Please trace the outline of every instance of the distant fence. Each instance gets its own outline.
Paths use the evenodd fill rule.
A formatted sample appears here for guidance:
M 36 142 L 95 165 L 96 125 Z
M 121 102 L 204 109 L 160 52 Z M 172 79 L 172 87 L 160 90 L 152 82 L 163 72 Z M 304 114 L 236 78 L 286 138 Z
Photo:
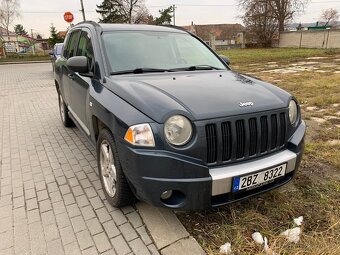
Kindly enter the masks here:
M 302 31 L 286 32 L 280 33 L 279 47 L 306 48 L 340 48 L 340 29 L 335 29 L 333 30 L 312 30 Z

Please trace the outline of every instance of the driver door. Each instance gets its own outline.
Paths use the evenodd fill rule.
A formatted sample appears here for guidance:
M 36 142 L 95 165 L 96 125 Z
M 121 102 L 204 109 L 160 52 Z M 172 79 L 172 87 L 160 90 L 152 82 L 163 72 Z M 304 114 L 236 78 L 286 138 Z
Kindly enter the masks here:
M 89 73 L 84 75 L 79 73 L 73 73 L 72 80 L 74 81 L 70 83 L 71 99 L 71 112 L 74 117 L 78 123 L 80 125 L 87 135 L 90 135 L 89 126 L 89 87 L 92 83 L 92 79 L 88 74 L 90 73 L 94 73 L 94 55 L 90 32 L 88 29 L 83 29 L 81 32 L 75 56 L 84 56 L 88 59 Z

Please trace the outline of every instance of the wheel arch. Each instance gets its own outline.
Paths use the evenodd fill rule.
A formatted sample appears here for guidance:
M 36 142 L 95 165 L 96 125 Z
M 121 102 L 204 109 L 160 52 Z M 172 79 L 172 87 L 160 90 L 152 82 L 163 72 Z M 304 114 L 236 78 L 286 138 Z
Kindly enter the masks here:
M 99 133 L 101 129 L 105 128 L 111 131 L 112 133 L 112 130 L 102 121 L 95 115 L 92 115 L 92 123 L 94 134 L 95 141 L 99 140 L 98 139 Z

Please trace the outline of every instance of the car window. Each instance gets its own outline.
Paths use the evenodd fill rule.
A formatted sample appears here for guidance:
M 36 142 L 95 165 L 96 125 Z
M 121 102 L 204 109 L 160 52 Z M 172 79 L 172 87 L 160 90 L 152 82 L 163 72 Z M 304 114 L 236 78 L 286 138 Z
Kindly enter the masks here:
M 79 41 L 79 44 L 78 44 L 76 56 L 83 56 L 87 57 L 90 69 L 90 71 L 92 71 L 93 73 L 94 63 L 94 55 L 93 48 L 91 40 L 91 38 L 88 32 L 84 31 L 82 31 Z
M 107 56 L 111 66 L 111 70 L 114 72 L 129 70 L 133 70 L 137 68 L 152 68 L 171 69 L 182 68 L 201 65 L 208 65 L 218 69 L 226 69 L 223 63 L 202 43 L 191 35 L 182 33 L 174 33 L 150 31 L 119 31 L 115 32 L 107 32 L 103 34 L 104 43 Z
M 190 37 L 176 37 L 175 40 L 175 44 L 178 50 L 179 55 L 182 60 L 187 62 L 190 63 L 203 63 L 212 62 L 211 58 L 214 58 L 214 56 L 205 54 L 206 48 L 204 47 L 195 47 L 195 54 L 193 54 L 193 45 L 190 43 L 191 39 Z
M 80 31 L 79 30 L 75 30 L 77 31 L 72 32 L 68 40 L 67 45 L 67 46 L 64 51 L 64 57 L 67 59 L 74 56 L 75 54 L 75 47 L 78 41 Z

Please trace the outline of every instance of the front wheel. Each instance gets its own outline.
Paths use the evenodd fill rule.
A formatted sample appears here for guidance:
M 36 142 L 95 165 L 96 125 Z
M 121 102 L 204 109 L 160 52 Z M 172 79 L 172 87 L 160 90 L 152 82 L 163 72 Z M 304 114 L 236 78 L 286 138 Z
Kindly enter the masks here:
M 112 133 L 107 129 L 102 129 L 100 132 L 97 143 L 97 160 L 100 178 L 107 201 L 114 207 L 120 207 L 133 204 L 136 200 L 130 188 L 121 166 L 114 140 Z

